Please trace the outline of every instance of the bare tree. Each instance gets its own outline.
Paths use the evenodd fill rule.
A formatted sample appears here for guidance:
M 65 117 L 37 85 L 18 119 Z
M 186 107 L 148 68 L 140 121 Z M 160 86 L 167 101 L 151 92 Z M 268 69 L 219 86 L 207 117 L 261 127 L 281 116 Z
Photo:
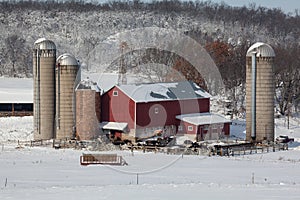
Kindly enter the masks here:
M 6 68 L 11 72 L 8 72 L 10 77 L 11 76 L 15 76 L 19 73 L 20 74 L 25 74 L 29 69 L 28 64 L 29 66 L 28 60 L 28 56 L 29 52 L 25 45 L 26 41 L 21 36 L 14 34 L 15 35 L 11 35 L 5 39 L 5 51 L 4 53 L 6 61 Z
M 276 91 L 276 100 L 279 107 L 279 111 L 282 115 L 286 115 L 290 105 L 294 105 L 296 110 L 299 104 L 300 94 L 300 61 L 299 54 L 300 52 L 298 44 L 287 45 L 286 48 L 280 47 L 276 47 L 275 73 Z

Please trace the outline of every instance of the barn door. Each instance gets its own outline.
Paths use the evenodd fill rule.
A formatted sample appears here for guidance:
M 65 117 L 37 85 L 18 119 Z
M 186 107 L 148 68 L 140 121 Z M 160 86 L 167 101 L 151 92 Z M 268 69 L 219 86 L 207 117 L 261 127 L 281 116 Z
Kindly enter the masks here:
M 203 139 L 203 127 L 201 126 L 199 126 L 197 130 L 197 134 L 196 139 L 197 142 L 200 141 L 204 140 Z

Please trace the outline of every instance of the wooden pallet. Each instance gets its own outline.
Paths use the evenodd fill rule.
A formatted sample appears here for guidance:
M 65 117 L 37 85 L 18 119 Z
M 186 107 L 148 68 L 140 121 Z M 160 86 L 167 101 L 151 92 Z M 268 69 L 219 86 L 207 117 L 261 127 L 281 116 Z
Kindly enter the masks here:
M 83 165 L 99 164 L 104 165 L 127 165 L 126 161 L 124 160 L 122 156 L 118 156 L 117 154 L 82 154 L 84 155 L 80 156 L 80 164 Z

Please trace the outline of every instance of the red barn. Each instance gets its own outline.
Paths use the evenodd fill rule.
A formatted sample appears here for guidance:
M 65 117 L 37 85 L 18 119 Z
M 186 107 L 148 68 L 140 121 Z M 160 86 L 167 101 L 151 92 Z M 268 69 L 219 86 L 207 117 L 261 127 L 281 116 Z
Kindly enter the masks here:
M 209 113 L 210 95 L 194 83 L 187 81 L 182 82 L 168 83 L 154 83 L 135 85 L 125 85 L 115 86 L 105 93 L 103 94 L 101 106 L 102 112 L 102 122 L 105 122 L 105 128 L 112 130 L 118 133 L 121 132 L 128 134 L 128 137 L 139 138 L 146 138 L 154 135 L 160 133 L 164 136 L 174 135 L 178 133 L 190 136 L 192 140 L 201 139 L 206 139 L 203 134 L 205 134 L 205 131 L 201 132 L 201 137 L 199 136 L 197 128 L 201 128 L 201 126 L 207 124 L 194 124 L 198 127 L 193 130 L 195 131 L 184 131 L 181 126 L 186 122 L 178 116 L 189 114 Z M 229 128 L 217 129 L 222 134 L 229 134 Z M 127 128 L 123 127 L 126 122 Z M 198 116 L 199 120 L 201 120 L 201 116 Z M 119 122 L 121 126 L 117 126 Z M 125 133 L 127 129 L 129 133 Z M 108 122 L 115 122 L 110 124 Z

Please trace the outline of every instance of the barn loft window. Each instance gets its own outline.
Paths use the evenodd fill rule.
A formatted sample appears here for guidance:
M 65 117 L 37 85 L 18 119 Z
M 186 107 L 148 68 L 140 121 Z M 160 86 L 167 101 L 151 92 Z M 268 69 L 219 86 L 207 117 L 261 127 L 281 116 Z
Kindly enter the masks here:
M 188 126 L 188 131 L 193 131 L 193 126 Z
M 118 91 L 113 91 L 113 96 L 118 96 Z
M 155 114 L 158 114 L 159 110 L 156 106 L 154 113 L 155 111 Z

